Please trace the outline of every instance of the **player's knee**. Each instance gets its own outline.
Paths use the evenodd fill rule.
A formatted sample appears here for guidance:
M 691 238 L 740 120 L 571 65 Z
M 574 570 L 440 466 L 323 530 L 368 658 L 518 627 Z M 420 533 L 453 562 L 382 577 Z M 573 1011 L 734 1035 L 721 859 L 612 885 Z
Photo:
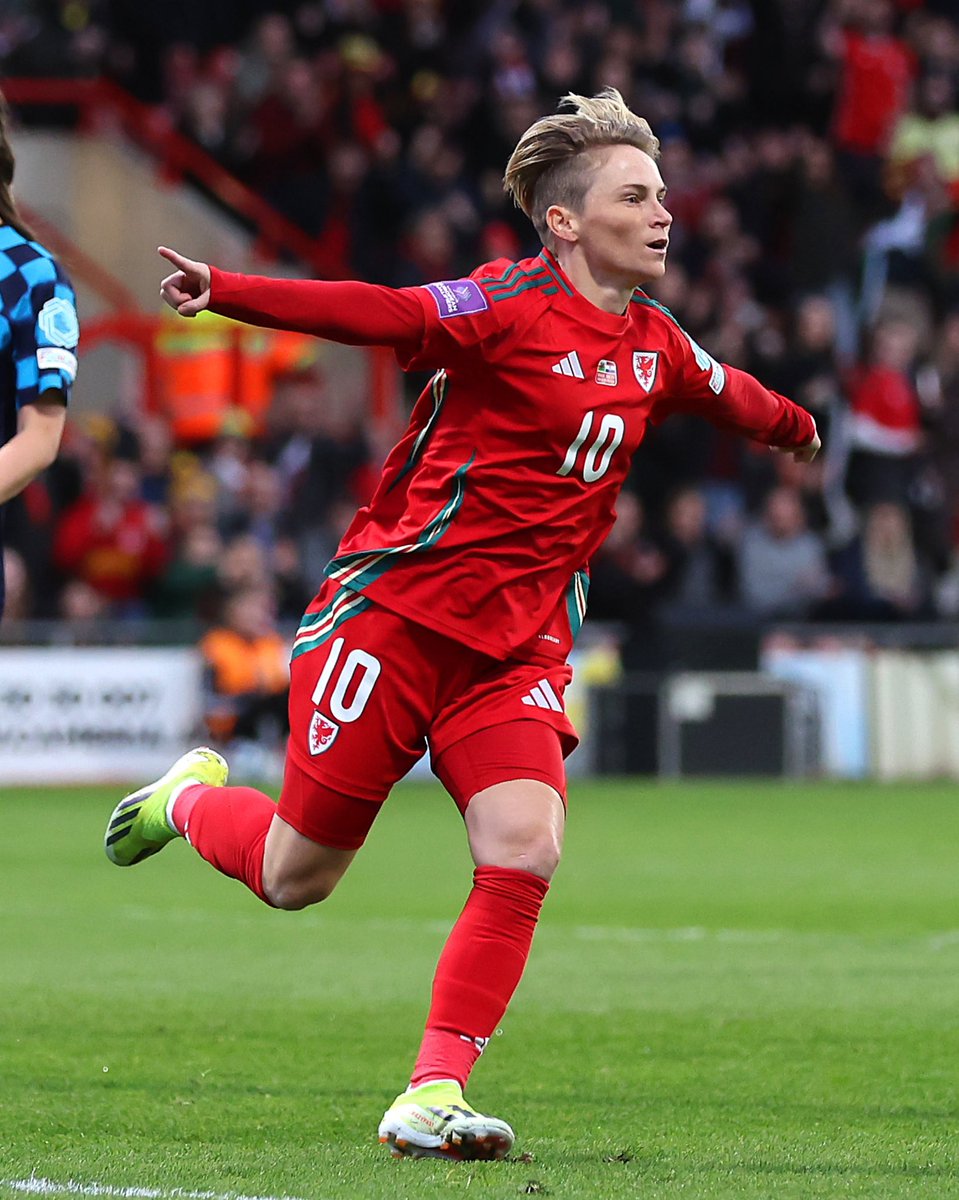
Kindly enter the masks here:
M 265 870 L 263 880 L 263 888 L 265 896 L 273 907 L 288 911 L 296 911 L 324 901 L 331 894 L 336 885 L 336 880 L 323 875 L 294 878 L 275 873 L 270 877 Z
M 557 830 L 551 827 L 529 829 L 517 829 L 509 836 L 502 838 L 496 846 L 491 848 L 489 865 L 493 865 L 528 871 L 548 881 L 557 868 L 561 854 L 561 838 Z

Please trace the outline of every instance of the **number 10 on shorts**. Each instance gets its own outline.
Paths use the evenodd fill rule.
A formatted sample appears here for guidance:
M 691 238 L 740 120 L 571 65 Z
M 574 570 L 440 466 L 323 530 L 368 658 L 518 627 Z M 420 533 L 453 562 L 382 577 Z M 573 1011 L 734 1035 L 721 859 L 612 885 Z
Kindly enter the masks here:
M 335 720 L 341 723 L 355 722 L 362 714 L 368 702 L 381 671 L 381 663 L 376 657 L 361 649 L 352 649 L 340 665 L 340 659 L 345 642 L 341 636 L 332 642 L 329 653 L 311 697 L 312 703 L 318 708 L 322 708 Z M 324 698 L 329 690 L 329 699 L 324 703 Z

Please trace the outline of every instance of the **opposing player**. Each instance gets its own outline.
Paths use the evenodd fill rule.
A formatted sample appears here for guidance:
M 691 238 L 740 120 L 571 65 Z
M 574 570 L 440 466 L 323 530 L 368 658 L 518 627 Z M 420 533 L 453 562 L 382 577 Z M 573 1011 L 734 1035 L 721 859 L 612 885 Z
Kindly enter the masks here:
M 4 601 L 2 541 L 3 505 L 25 488 L 27 484 L 53 461 L 58 451 L 66 419 L 66 405 L 77 368 L 76 350 L 79 336 L 75 297 L 69 281 L 55 258 L 32 237 L 17 208 L 12 193 L 15 160 L 8 133 L 9 118 L 5 102 L 0 95 L 0 617 Z
M 566 97 L 569 110 L 537 121 L 521 138 L 506 169 L 505 186 L 536 226 L 545 248 L 532 260 L 485 264 L 468 278 L 397 290 L 362 283 L 290 282 L 229 274 L 161 248 L 176 270 L 161 285 L 165 300 L 188 318 L 206 308 L 255 324 L 305 331 L 346 343 L 391 345 L 402 367 L 436 372 L 414 409 L 407 433 L 389 456 L 376 493 L 348 530 L 293 641 L 290 703 L 291 737 L 279 806 L 254 789 L 226 787 L 226 762 L 207 748 L 189 752 L 163 778 L 120 801 L 107 826 L 106 854 L 120 866 L 139 862 L 181 834 L 217 869 L 240 880 L 266 903 L 293 910 L 328 897 L 354 858 L 392 786 L 430 746 L 434 770 L 462 812 L 475 867 L 471 892 L 438 963 L 425 1033 L 408 1088 L 386 1111 L 378 1135 L 399 1155 L 499 1159 L 514 1143 L 508 1123 L 473 1110 L 461 1094 L 472 1067 L 498 1025 L 523 971 L 540 910 L 560 854 L 565 814 L 564 758 L 577 742 L 562 699 L 572 673 L 565 662 L 585 612 L 589 559 L 611 528 L 614 502 L 648 424 L 676 412 L 697 412 L 723 427 L 810 460 L 820 445 L 811 416 L 742 372 L 715 362 L 638 285 L 663 276 L 671 222 L 651 129 L 609 88 L 596 98 Z

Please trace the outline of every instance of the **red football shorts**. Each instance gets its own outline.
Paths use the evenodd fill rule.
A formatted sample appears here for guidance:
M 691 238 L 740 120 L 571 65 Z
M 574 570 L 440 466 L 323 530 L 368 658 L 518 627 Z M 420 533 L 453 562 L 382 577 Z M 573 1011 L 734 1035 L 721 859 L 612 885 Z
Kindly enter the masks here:
M 563 694 L 573 674 L 565 662 L 547 666 L 517 661 L 501 662 L 372 603 L 365 597 L 327 582 L 294 639 L 289 708 L 291 733 L 278 815 L 298 831 L 321 844 L 347 849 L 360 847 L 392 786 L 430 749 L 434 770 L 463 812 L 475 793 L 496 783 L 522 778 L 544 781 L 565 799 L 564 759 L 579 740 L 563 706 Z

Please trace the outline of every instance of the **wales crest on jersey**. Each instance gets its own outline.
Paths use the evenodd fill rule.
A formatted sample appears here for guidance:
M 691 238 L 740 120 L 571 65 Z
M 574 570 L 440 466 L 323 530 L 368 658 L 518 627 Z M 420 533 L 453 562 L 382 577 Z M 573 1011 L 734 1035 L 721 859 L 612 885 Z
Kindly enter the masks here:
M 659 352 L 641 351 L 634 351 L 632 356 L 633 370 L 637 381 L 646 393 L 650 393 L 656 381 L 658 365 Z

